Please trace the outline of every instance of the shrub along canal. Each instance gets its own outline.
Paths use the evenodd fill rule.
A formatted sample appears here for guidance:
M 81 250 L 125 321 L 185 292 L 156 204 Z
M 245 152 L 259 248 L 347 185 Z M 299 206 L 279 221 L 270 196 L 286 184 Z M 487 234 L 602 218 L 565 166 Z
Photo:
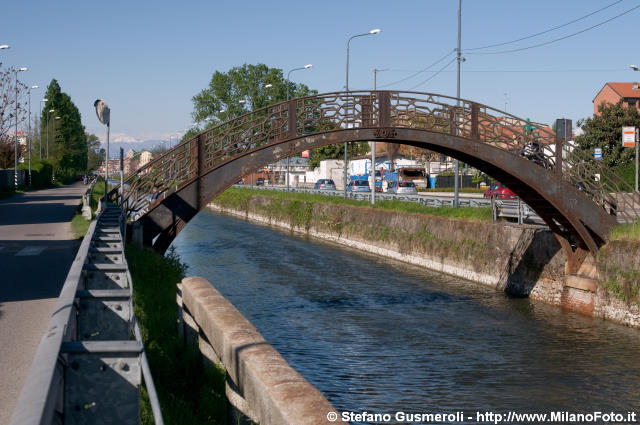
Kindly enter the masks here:
M 339 411 L 394 413 L 398 411 L 419 413 L 440 412 L 545 412 L 640 411 L 640 331 L 566 311 L 545 304 L 507 297 L 501 292 L 456 278 L 314 240 L 205 210 L 198 214 L 172 243 L 183 262 L 189 265 L 188 275 L 205 277 L 242 312 L 295 369 L 320 390 Z

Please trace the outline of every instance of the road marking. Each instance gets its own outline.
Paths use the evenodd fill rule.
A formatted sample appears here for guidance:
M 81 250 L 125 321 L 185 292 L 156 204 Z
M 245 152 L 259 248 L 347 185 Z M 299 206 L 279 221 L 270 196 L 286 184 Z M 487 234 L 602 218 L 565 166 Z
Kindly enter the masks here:
M 47 246 L 27 246 L 21 250 L 16 253 L 15 256 L 36 256 L 40 254 L 46 247 Z

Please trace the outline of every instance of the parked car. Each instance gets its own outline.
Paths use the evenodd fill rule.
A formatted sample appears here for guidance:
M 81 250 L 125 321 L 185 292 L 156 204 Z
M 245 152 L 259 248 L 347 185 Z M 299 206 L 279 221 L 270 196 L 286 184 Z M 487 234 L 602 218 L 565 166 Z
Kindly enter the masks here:
M 261 177 L 259 177 L 258 179 L 257 177 L 256 184 L 257 186 L 264 185 L 265 185 L 265 179 Z
M 336 190 L 335 182 L 331 179 L 320 179 L 318 180 L 317 180 L 314 186 L 314 189 L 335 190 Z
M 401 194 L 417 194 L 417 189 L 413 181 L 395 181 L 393 182 L 389 182 L 388 193 Z
M 484 194 L 484 198 L 505 199 L 518 199 L 517 195 L 501 183 L 493 183 L 489 188 Z
M 352 180 L 347 188 L 348 191 L 357 192 L 370 192 L 369 182 L 366 180 Z

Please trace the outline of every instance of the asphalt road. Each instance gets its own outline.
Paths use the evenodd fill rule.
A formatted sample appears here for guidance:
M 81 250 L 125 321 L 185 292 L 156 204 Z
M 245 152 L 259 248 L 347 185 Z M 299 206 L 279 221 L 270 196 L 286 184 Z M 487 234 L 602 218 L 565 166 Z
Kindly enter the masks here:
M 0 201 L 0 397 L 0 425 L 7 424 L 26 378 L 39 343 L 44 332 L 80 242 L 73 239 L 70 222 L 87 186 L 77 183 L 68 186 L 20 194 Z

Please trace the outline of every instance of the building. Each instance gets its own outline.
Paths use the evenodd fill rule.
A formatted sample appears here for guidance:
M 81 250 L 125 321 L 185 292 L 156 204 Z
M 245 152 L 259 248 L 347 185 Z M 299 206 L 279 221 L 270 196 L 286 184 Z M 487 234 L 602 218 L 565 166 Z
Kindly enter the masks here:
M 148 151 L 145 150 L 140 153 L 140 161 L 139 166 L 141 167 L 145 165 L 151 161 L 152 159 L 152 153 L 149 151 Z
M 640 113 L 640 88 L 638 82 L 607 82 L 602 89 L 598 92 L 593 100 L 594 108 L 594 115 L 599 115 L 598 109 L 603 102 L 609 104 L 615 104 L 622 99 L 624 104 L 629 107 L 635 107 Z

